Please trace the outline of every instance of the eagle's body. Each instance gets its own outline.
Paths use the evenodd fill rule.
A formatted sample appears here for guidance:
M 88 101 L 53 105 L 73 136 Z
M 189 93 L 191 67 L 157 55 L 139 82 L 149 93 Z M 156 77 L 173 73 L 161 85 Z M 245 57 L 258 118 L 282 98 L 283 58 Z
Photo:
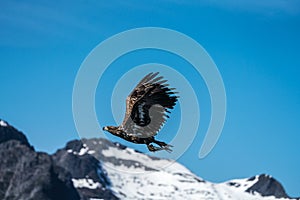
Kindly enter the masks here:
M 158 133 L 168 117 L 167 113 L 170 113 L 169 109 L 173 109 L 176 103 L 178 96 L 174 96 L 174 88 L 169 88 L 162 76 L 157 77 L 158 73 L 151 73 L 145 76 L 137 85 L 131 93 L 126 100 L 126 111 L 124 119 L 121 125 L 116 127 L 114 126 L 107 126 L 102 129 L 105 130 L 116 136 L 120 137 L 130 142 L 138 144 L 146 144 L 150 151 L 155 151 L 162 150 L 171 151 L 171 146 L 163 142 L 155 140 L 154 136 Z M 159 147 L 154 146 L 150 143 L 156 143 Z

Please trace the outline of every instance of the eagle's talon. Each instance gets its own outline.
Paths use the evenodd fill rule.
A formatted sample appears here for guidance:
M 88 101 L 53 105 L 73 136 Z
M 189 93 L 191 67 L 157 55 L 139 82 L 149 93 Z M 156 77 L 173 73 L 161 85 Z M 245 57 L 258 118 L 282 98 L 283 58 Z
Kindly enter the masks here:
M 160 149 L 167 151 L 169 153 L 171 153 L 173 150 L 169 147 L 174 147 L 171 145 L 168 145 L 164 146 Z
M 149 151 L 154 152 L 161 150 L 162 150 L 162 148 L 156 147 L 151 144 L 147 145 L 147 146 L 149 150 Z
M 163 143 L 166 145 L 160 145 L 160 147 L 153 146 L 152 144 L 148 144 L 147 146 L 149 150 L 149 151 L 154 152 L 162 150 L 164 150 L 170 153 L 173 151 L 171 150 L 173 149 L 169 148 L 174 146 Z
M 157 144 L 161 147 L 160 150 L 165 150 L 170 153 L 172 152 L 171 146 L 172 148 L 173 146 L 169 144 L 167 144 L 164 142 L 158 141 L 156 140 L 153 142 Z

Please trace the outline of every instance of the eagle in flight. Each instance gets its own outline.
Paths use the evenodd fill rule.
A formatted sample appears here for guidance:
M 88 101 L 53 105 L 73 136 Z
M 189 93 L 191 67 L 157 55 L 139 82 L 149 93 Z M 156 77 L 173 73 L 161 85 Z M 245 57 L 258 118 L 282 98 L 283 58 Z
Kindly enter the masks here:
M 171 109 L 173 109 L 179 97 L 175 95 L 175 88 L 168 87 L 167 80 L 164 80 L 162 76 L 158 76 L 159 72 L 147 74 L 137 85 L 129 95 L 126 100 L 126 111 L 124 119 L 120 126 L 107 126 L 103 127 L 103 130 L 107 131 L 116 136 L 137 144 L 146 144 L 149 150 L 153 152 L 161 150 L 172 151 L 172 146 L 161 141 L 157 141 L 154 136 L 158 133 L 166 121 Z M 156 146 L 152 145 L 156 143 Z

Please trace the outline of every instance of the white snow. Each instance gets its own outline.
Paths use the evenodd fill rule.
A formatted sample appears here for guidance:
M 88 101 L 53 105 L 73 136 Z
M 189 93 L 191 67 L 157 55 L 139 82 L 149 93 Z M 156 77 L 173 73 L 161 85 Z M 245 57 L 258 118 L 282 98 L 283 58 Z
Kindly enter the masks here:
M 100 188 L 101 186 L 101 184 L 97 182 L 95 182 L 91 179 L 86 178 L 78 179 L 74 179 L 73 177 L 72 181 L 75 188 L 84 188 L 93 189 Z
M 229 185 L 229 183 L 234 184 L 232 187 L 236 187 L 238 189 L 236 190 L 244 191 L 246 190 L 255 184 L 258 180 L 258 176 L 255 176 L 254 180 L 251 180 L 251 181 L 247 179 L 235 179 L 225 182 L 225 184 Z
M 274 196 L 264 197 L 257 193 L 252 194 L 245 192 L 245 191 L 259 180 L 257 175 L 254 180 L 249 181 L 248 179 L 237 179 L 222 183 L 214 183 L 206 181 L 198 177 L 186 168 L 180 164 L 171 160 L 161 159 L 153 159 L 147 155 L 136 152 L 131 148 L 121 149 L 113 147 L 109 147 L 108 149 L 102 151 L 102 153 L 106 158 L 113 157 L 123 160 L 131 160 L 134 164 L 130 167 L 123 165 L 115 165 L 107 160 L 103 166 L 112 184 L 111 188 L 120 199 L 166 199 L 215 200 L 285 200 L 275 198 Z M 145 167 L 155 169 L 158 171 L 146 171 Z M 230 185 L 229 182 L 234 183 L 234 185 Z
M 6 123 L 2 120 L 0 120 L 0 126 L 5 127 L 6 127 L 9 125 Z
M 85 144 L 83 144 L 83 147 L 78 151 L 80 152 L 73 151 L 75 150 L 69 149 L 66 151 L 69 153 L 73 153 L 75 155 L 82 156 L 86 154 L 93 154 L 96 152 L 93 150 L 89 150 L 89 147 Z
M 90 154 L 94 154 L 96 152 L 94 150 L 90 150 L 86 153 Z
M 89 148 L 84 144 L 82 148 L 80 150 L 78 154 L 80 156 L 84 155 L 88 152 Z
M 114 157 L 126 160 L 136 161 L 136 163 L 140 163 L 142 165 L 147 167 L 161 170 L 161 169 L 172 172 L 187 172 L 191 173 L 190 171 L 183 166 L 173 161 L 164 159 L 153 159 L 150 157 L 144 154 L 139 153 L 134 150 L 130 148 L 122 149 L 115 148 L 110 146 L 107 150 L 103 150 L 102 153 L 105 157 Z M 114 168 L 112 163 L 106 162 L 105 165 L 109 166 L 115 169 L 115 170 L 124 172 L 134 174 L 142 172 L 143 173 L 148 173 L 143 170 L 139 170 L 142 168 L 136 168 L 133 166 L 129 168 L 124 166 L 125 168 L 121 166 L 115 167 Z

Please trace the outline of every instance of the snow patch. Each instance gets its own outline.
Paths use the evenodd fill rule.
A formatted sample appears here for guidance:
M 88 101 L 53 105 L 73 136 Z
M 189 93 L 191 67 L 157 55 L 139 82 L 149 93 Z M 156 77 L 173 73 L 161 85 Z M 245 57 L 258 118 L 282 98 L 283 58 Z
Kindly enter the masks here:
M 90 200 L 103 200 L 105 199 L 94 198 L 90 198 Z
M 8 125 L 7 123 L 2 120 L 0 120 L 0 126 L 5 127 L 9 126 Z
M 153 168 L 158 170 L 162 170 L 166 171 L 173 172 L 191 173 L 188 169 L 181 165 L 171 160 L 163 159 L 154 159 L 147 155 L 137 152 L 131 148 L 121 149 L 113 147 L 109 147 L 108 149 L 102 151 L 103 156 L 108 157 L 113 157 L 124 160 L 130 160 L 137 163 L 140 163 L 140 166 L 145 166 L 149 168 Z M 131 167 L 131 171 L 130 168 L 124 168 L 124 166 L 121 166 L 122 170 L 130 170 L 129 173 L 140 173 L 137 171 L 134 170 L 140 168 Z M 106 165 L 113 165 L 112 163 L 106 162 Z M 119 167 L 112 167 L 116 169 Z
M 86 178 L 80 179 L 74 179 L 73 177 L 72 181 L 75 188 L 81 188 L 96 189 L 101 187 L 101 184 L 97 182 L 95 182 L 91 179 Z
M 90 150 L 86 153 L 90 154 L 94 154 L 96 152 L 94 150 Z
M 88 152 L 89 148 L 85 145 L 87 144 L 83 144 L 83 146 L 80 150 L 78 154 L 80 156 L 84 155 Z
M 89 150 L 88 146 L 85 144 L 83 144 L 83 147 L 78 151 L 80 152 L 73 151 L 75 150 L 69 149 L 66 151 L 69 153 L 73 153 L 71 154 L 82 156 L 86 154 L 93 154 L 96 152 L 93 150 Z

